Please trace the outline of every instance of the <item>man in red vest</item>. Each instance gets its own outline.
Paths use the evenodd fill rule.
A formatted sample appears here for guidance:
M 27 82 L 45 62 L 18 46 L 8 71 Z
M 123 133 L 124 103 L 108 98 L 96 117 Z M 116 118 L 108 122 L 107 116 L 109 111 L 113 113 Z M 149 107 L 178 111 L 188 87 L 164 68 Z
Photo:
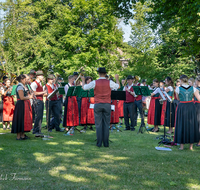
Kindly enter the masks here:
M 126 101 L 124 103 L 124 119 L 126 127 L 125 130 L 128 130 L 135 131 L 135 122 L 134 117 L 135 113 L 134 112 L 134 108 L 135 94 L 133 88 L 132 89 L 133 84 L 133 80 L 134 80 L 132 76 L 130 74 L 127 78 L 127 84 L 124 88 L 123 90 L 126 91 Z M 130 115 L 131 125 L 129 125 L 129 124 L 129 117 Z
M 100 67 L 97 71 L 98 71 L 99 75 L 100 78 L 98 80 L 90 82 L 89 84 L 85 84 L 85 80 L 84 76 L 81 77 L 82 81 L 82 85 L 84 90 L 94 89 L 94 101 L 95 99 L 94 110 L 95 121 L 97 140 L 97 144 L 95 144 L 99 147 L 101 147 L 103 141 L 104 147 L 109 147 L 109 128 L 110 124 L 111 108 L 111 90 L 116 89 L 118 89 L 120 85 L 119 80 L 119 76 L 115 74 L 116 82 L 118 83 L 113 82 L 112 80 L 108 80 L 105 78 L 106 74 L 107 73 L 105 68 L 104 67 Z
M 54 95 L 54 96 L 49 99 L 47 99 L 46 103 L 46 107 L 48 123 L 48 128 L 49 132 L 52 132 L 52 129 L 54 128 L 57 130 L 55 131 L 63 132 L 65 132 L 64 131 L 60 129 L 59 124 L 60 126 L 60 102 L 59 102 L 57 94 Z M 53 74 L 49 74 L 47 78 L 48 82 L 45 86 L 44 88 L 47 90 L 47 94 L 43 95 L 46 96 L 48 96 L 50 94 L 55 90 L 57 89 L 56 84 L 53 84 L 53 82 L 55 78 Z M 50 125 L 50 118 L 52 112 L 53 118 L 53 123 L 54 124 Z M 55 126 L 52 126 L 53 125 Z
M 43 99 L 43 95 L 47 93 L 47 91 L 45 90 L 43 90 L 42 82 L 44 78 L 43 75 L 43 71 L 37 71 L 36 74 L 36 79 L 31 85 L 32 91 L 33 89 L 35 96 L 36 94 L 37 102 L 37 109 L 36 111 L 37 115 L 35 121 L 33 131 L 33 135 L 34 133 L 36 137 L 43 136 L 43 134 L 41 132 L 41 127 L 43 118 L 44 104 Z

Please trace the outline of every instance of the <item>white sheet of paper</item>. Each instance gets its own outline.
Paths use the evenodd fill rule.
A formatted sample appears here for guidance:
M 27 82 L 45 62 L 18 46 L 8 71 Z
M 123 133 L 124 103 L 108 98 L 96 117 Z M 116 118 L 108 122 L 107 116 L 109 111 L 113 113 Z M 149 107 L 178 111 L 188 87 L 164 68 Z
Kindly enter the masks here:
M 94 109 L 94 104 L 90 104 L 90 108 L 89 106 L 90 109 Z
M 115 105 L 111 105 L 111 110 L 114 111 L 115 111 Z

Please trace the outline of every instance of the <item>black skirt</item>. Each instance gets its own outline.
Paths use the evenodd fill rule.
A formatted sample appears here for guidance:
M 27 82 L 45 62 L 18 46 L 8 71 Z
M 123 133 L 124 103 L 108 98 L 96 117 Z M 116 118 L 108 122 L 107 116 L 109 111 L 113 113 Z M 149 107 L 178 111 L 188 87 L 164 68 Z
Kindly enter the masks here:
M 175 135 L 174 142 L 177 143 L 182 144 L 191 143 L 195 143 L 199 142 L 199 129 L 197 121 L 197 117 L 196 110 L 195 106 L 193 102 L 189 102 L 185 103 L 180 102 L 178 105 L 176 113 L 175 130 Z
M 174 127 L 175 121 L 175 113 L 176 105 L 175 107 L 174 102 L 170 103 L 171 102 L 167 101 L 166 110 L 165 116 L 165 120 L 164 125 L 170 127 L 170 105 L 171 107 L 171 113 L 172 111 L 171 116 L 171 127 Z
M 24 129 L 24 101 L 22 100 L 18 100 L 15 107 L 13 118 L 12 124 L 12 128 L 11 133 L 16 133 L 25 132 Z
M 199 139 L 200 137 L 200 102 L 195 102 L 196 112 L 197 116 L 197 120 L 199 131 Z
M 161 121 L 162 107 L 162 103 L 161 105 L 159 99 L 155 99 L 155 113 L 154 117 L 155 115 L 154 120 L 154 125 L 161 125 Z

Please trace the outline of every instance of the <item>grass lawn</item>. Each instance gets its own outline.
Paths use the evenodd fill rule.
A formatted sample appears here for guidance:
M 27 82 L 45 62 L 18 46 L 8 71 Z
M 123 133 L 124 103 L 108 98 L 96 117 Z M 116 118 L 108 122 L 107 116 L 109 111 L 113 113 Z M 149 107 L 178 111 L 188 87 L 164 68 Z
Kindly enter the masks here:
M 172 152 L 154 150 L 158 142 L 155 137 L 164 133 L 162 126 L 159 133 L 153 133 L 137 134 L 138 126 L 135 132 L 128 131 L 118 132 L 115 129 L 110 135 L 110 140 L 113 141 L 108 149 L 103 147 L 99 148 L 95 146 L 95 132 L 89 130 L 85 133 L 81 134 L 76 131 L 74 136 L 64 136 L 63 133 L 53 131 L 51 134 L 54 138 L 50 141 L 45 141 L 40 138 L 36 138 L 31 133 L 27 134 L 32 138 L 30 140 L 22 141 L 16 141 L 16 135 L 3 130 L 1 125 L 0 133 L 7 133 L 0 135 L 0 189 L 11 190 L 17 189 L 22 190 L 28 189 L 32 190 L 49 189 L 65 189 L 69 190 L 78 189 L 82 190 L 87 189 L 151 189 L 200 189 L 200 148 L 194 146 L 194 151 L 189 151 L 189 145 L 185 145 L 185 150 L 180 151 L 177 146 L 172 147 Z M 43 129 L 43 133 L 47 134 L 47 130 Z

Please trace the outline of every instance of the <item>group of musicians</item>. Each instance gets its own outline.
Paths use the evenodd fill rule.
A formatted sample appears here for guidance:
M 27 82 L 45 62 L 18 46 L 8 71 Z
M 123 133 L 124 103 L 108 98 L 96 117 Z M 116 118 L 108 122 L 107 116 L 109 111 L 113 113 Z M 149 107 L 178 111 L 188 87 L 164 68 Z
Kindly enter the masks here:
M 80 125 L 84 126 L 85 131 L 88 125 L 92 129 L 92 125 L 96 126 L 97 146 L 101 147 L 103 142 L 104 147 L 109 147 L 109 128 L 111 124 L 122 123 L 122 118 L 124 118 L 125 126 L 125 130 L 129 130 L 134 131 L 137 125 L 138 109 L 141 119 L 141 126 L 145 126 L 144 117 L 142 95 L 137 95 L 134 90 L 133 86 L 146 86 L 145 80 L 139 83 L 139 78 L 129 75 L 126 79 L 119 82 L 119 76 L 115 75 L 116 82 L 107 78 L 107 69 L 99 67 L 98 71 L 99 77 L 96 81 L 89 77 L 80 76 L 82 82 L 78 84 L 81 85 L 83 90 L 87 90 L 94 89 L 94 97 L 86 97 L 82 98 L 74 96 L 66 96 L 68 92 L 69 88 L 77 84 L 78 73 L 76 72 L 68 77 L 68 82 L 64 88 L 65 93 L 63 126 L 66 130 L 61 130 L 60 125 L 62 116 L 63 96 L 56 93 L 49 98 L 49 94 L 53 93 L 59 86 L 58 79 L 52 74 L 48 75 L 47 80 L 47 84 L 43 85 L 44 75 L 43 71 L 36 71 L 32 70 L 28 75 L 22 74 L 17 77 L 18 84 L 16 89 L 17 102 L 15 106 L 13 96 L 11 93 L 12 89 L 11 82 L 5 75 L 3 81 L 0 91 L 2 98 L 0 119 L 3 121 L 3 130 L 10 129 L 10 122 L 12 122 L 12 133 L 17 133 L 17 140 L 25 140 L 30 138 L 24 134 L 32 130 L 32 123 L 34 123 L 33 132 L 37 138 L 43 136 L 41 130 L 43 118 L 44 106 L 46 106 L 46 115 L 49 133 L 54 129 L 59 132 L 66 132 L 66 135 L 73 135 L 75 127 Z M 200 87 L 200 76 L 198 76 L 195 83 L 197 88 L 193 86 L 188 85 L 188 77 L 183 74 L 180 78 L 179 84 L 175 87 L 170 77 L 165 78 L 165 86 L 159 86 L 163 85 L 156 79 L 153 80 L 151 99 L 148 111 L 148 118 L 147 123 L 153 125 L 152 132 L 159 132 L 158 126 L 163 125 L 169 127 L 169 134 L 175 132 L 174 137 L 174 142 L 181 145 L 180 149 L 184 149 L 184 144 L 190 143 L 190 149 L 192 149 L 194 143 L 198 143 L 197 146 L 200 146 L 200 99 L 199 91 Z M 125 91 L 126 100 L 111 100 L 111 90 L 115 91 L 120 90 Z M 170 98 L 174 97 L 173 101 L 168 100 L 163 102 L 161 94 L 163 90 L 166 92 Z

